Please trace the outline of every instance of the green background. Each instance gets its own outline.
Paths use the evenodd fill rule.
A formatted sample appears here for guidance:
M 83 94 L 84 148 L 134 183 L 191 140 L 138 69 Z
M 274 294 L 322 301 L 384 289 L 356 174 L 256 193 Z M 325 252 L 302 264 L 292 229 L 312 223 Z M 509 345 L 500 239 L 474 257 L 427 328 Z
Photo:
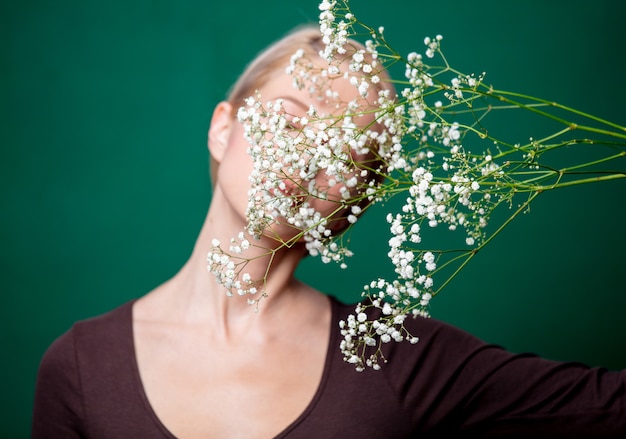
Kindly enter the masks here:
M 29 434 L 34 383 L 39 360 L 47 346 L 76 320 L 98 314 L 145 293 L 174 274 L 188 257 L 210 200 L 206 135 L 211 111 L 254 53 L 299 23 L 317 21 L 317 0 L 215 2 L 186 0 L 27 1 L 3 3 L 0 9 L 2 40 L 0 199 L 1 278 L 0 325 L 2 335 L 0 437 L 25 439 Z M 626 268 L 624 262 L 626 181 L 619 181 L 545 194 L 478 257 L 433 303 L 432 315 L 464 328 L 485 339 L 516 351 L 531 351 L 554 359 L 575 360 L 616 369 L 626 367 Z M 400 52 L 422 51 L 424 37 L 443 33 L 446 57 L 463 72 L 487 72 L 488 81 L 500 87 L 541 96 L 626 124 L 626 88 L 624 84 L 626 29 L 623 25 L 626 3 L 619 1 L 463 1 L 353 0 L 353 9 L 367 24 L 385 26 L 388 39 Z M 358 223 L 353 235 L 355 255 L 347 272 L 307 260 L 298 274 L 324 291 L 348 301 L 357 300 L 363 284 L 390 271 L 385 258 L 388 237 L 383 208 L 375 209 Z M 519 122 L 505 128 L 529 136 L 532 127 Z

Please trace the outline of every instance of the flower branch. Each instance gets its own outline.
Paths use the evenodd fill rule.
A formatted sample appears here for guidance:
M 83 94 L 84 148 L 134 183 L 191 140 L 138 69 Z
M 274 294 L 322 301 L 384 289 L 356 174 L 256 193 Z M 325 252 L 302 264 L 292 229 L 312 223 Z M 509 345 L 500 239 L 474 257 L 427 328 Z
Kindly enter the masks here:
M 442 36 L 424 38 L 424 55 L 415 51 L 402 56 L 385 38 L 383 28 L 375 28 L 359 21 L 346 0 L 322 0 L 320 4 L 320 31 L 325 47 L 320 53 L 323 63 L 311 61 L 301 49 L 295 53 L 285 71 L 293 76 L 294 87 L 331 101 L 343 111 L 326 112 L 312 106 L 305 114 L 289 114 L 281 99 L 267 100 L 257 92 L 239 110 L 238 117 L 244 128 L 254 166 L 247 212 L 248 226 L 226 251 L 217 241 L 209 254 L 209 267 L 230 294 L 250 295 L 249 303 L 257 305 L 267 295 L 265 282 L 275 255 L 283 249 L 302 244 L 311 255 L 344 266 L 351 253 L 341 236 L 372 205 L 398 198 L 401 206 L 385 216 L 390 231 L 388 256 L 397 278 L 375 279 L 363 288 L 364 299 L 340 326 L 344 338 L 340 346 L 345 360 L 360 370 L 370 367 L 377 369 L 386 361 L 384 345 L 392 341 L 418 343 L 418 334 L 410 334 L 404 325 L 407 318 L 430 316 L 429 304 L 464 268 L 541 194 L 557 189 L 625 178 L 626 127 L 552 101 L 510 91 L 498 90 L 485 82 L 485 74 L 465 74 L 451 67 L 441 48 Z M 498 135 L 498 115 L 534 116 L 541 124 L 526 122 L 529 131 L 547 130 L 535 139 L 530 131 L 522 142 Z M 243 271 L 251 242 L 270 237 L 273 246 L 265 252 L 254 247 L 258 257 L 269 258 L 263 279 L 253 279 Z M 349 81 L 357 97 L 347 100 L 326 93 L 335 81 Z M 459 242 L 449 248 L 435 244 L 429 230 L 445 229 Z M 404 66 L 404 78 L 381 79 L 380 71 Z M 363 47 L 346 52 L 350 39 L 364 38 Z M 287 225 L 290 232 L 287 237 L 273 229 Z M 317 208 L 321 200 L 332 207 Z M 609 164 L 616 166 L 615 170 L 603 168 Z
M 353 30 L 348 36 L 369 38 L 367 45 L 388 68 L 401 64 L 405 64 L 405 79 L 393 81 L 400 92 L 394 102 L 382 102 L 378 117 L 391 133 L 394 145 L 388 150 L 381 148 L 382 173 L 386 182 L 379 186 L 377 200 L 404 197 L 405 201 L 397 213 L 387 215 L 391 236 L 388 256 L 395 268 L 397 279 L 372 281 L 362 292 L 370 301 L 356 306 L 355 314 L 342 323 L 344 359 L 360 370 L 368 367 L 379 368 L 385 361 L 382 345 L 390 341 L 417 340 L 415 335 L 407 333 L 402 323 L 409 315 L 429 316 L 429 301 L 447 286 L 468 264 L 473 257 L 507 227 L 521 213 L 526 212 L 539 194 L 561 188 L 622 178 L 626 175 L 619 167 L 624 165 L 626 130 L 623 126 L 551 101 L 514 92 L 498 90 L 484 82 L 484 75 L 465 74 L 452 68 L 441 49 L 442 37 L 426 38 L 424 56 L 414 52 L 402 57 L 384 38 L 384 31 L 359 22 L 346 1 L 322 1 L 321 29 Z M 493 114 L 518 111 L 558 125 L 552 132 L 524 143 L 503 139 L 491 133 L 489 127 Z M 435 248 L 428 240 L 428 230 L 442 226 L 451 231 L 464 230 L 466 249 Z M 573 147 L 593 146 L 592 154 L 600 154 L 599 146 L 609 147 L 610 154 L 599 158 L 583 157 L 577 164 L 571 164 Z M 501 206 L 508 206 L 513 212 L 503 217 L 495 214 Z M 597 167 L 616 162 L 619 170 L 608 170 Z M 370 320 L 368 308 L 378 308 L 378 316 Z M 439 66 L 423 61 L 434 58 L 442 62 Z M 496 230 L 488 231 L 488 225 L 493 221 Z M 583 133 L 590 137 L 576 138 L 575 133 Z

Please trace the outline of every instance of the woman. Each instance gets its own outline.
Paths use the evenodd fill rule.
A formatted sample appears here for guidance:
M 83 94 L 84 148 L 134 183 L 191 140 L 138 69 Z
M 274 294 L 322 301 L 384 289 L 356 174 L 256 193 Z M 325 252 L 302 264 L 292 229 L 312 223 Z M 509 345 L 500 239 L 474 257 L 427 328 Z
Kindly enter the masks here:
M 433 319 L 418 318 L 405 323 L 421 340 L 418 344 L 400 343 L 386 345 L 385 357 L 390 361 L 379 371 L 366 370 L 357 374 L 338 348 L 342 338 L 338 323 L 354 310 L 294 278 L 298 264 L 311 248 L 301 229 L 279 215 L 244 249 L 245 271 L 223 279 L 224 267 L 215 263 L 207 274 L 207 251 L 219 261 L 220 247 L 249 226 L 250 176 L 257 170 L 248 152 L 249 140 L 237 113 L 244 100 L 258 91 L 264 100 L 278 101 L 294 133 L 312 105 L 333 116 L 347 111 L 344 104 L 356 98 L 371 102 L 376 90 L 360 95 L 351 84 L 339 77 L 321 86 L 336 92 L 329 95 L 291 86 L 293 78 L 284 71 L 296 50 L 303 48 L 312 68 L 322 64 L 318 54 L 324 46 L 317 27 L 296 30 L 266 50 L 249 66 L 233 89 L 228 100 L 217 105 L 210 125 L 208 145 L 213 163 L 214 192 L 208 213 L 188 263 L 171 279 L 148 294 L 99 317 L 77 323 L 47 350 L 40 367 L 35 400 L 33 438 L 272 438 L 323 438 L 342 437 L 375 438 L 432 437 L 456 435 L 563 437 L 626 437 L 626 372 L 611 372 L 578 364 L 552 362 L 529 355 L 515 355 Z M 351 198 L 344 204 L 346 182 L 376 170 L 367 153 L 353 154 L 353 167 L 342 184 L 332 184 L 328 172 L 313 172 L 305 179 L 326 190 L 324 196 L 310 196 L 296 169 L 280 170 L 282 184 L 267 190 L 293 199 L 292 207 L 306 205 L 333 219 L 326 227 L 336 235 L 347 226 L 351 206 L 368 202 L 362 193 L 348 190 Z M 244 277 L 264 280 L 260 283 L 241 291 Z M 375 117 L 371 114 L 356 121 L 360 127 L 370 127 Z M 390 91 L 384 80 L 377 89 Z M 362 47 L 351 41 L 349 49 Z

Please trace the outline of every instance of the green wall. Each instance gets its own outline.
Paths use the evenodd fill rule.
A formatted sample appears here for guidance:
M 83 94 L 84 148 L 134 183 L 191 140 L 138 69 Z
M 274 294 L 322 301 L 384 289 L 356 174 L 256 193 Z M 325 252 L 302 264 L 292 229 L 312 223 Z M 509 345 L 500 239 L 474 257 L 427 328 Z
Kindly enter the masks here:
M 253 54 L 297 24 L 317 20 L 317 0 L 213 2 L 193 0 L 28 1 L 3 3 L 0 9 L 2 40 L 0 199 L 1 278 L 0 321 L 3 344 L 0 438 L 26 438 L 29 434 L 33 389 L 38 363 L 46 347 L 75 320 L 98 314 L 145 293 L 174 274 L 188 257 L 210 200 L 206 133 L 212 109 Z M 531 210 L 501 235 L 433 303 L 433 315 L 516 351 L 533 351 L 555 359 L 576 360 L 617 369 L 626 367 L 626 283 L 624 218 L 626 195 L 625 180 L 543 195 Z M 372 26 L 385 25 L 388 38 L 400 51 L 421 50 L 424 35 L 443 34 L 447 58 L 465 72 L 488 72 L 488 80 L 501 88 L 536 94 L 626 124 L 626 88 L 624 84 L 626 29 L 623 25 L 626 3 L 618 0 L 572 1 L 461 1 L 353 0 L 355 11 Z M 362 285 L 386 271 L 387 231 L 382 206 L 363 218 L 354 232 L 356 256 L 347 272 L 306 260 L 299 275 L 323 290 L 350 302 L 357 299 Z M 509 129 L 527 136 L 528 126 L 512 125 Z

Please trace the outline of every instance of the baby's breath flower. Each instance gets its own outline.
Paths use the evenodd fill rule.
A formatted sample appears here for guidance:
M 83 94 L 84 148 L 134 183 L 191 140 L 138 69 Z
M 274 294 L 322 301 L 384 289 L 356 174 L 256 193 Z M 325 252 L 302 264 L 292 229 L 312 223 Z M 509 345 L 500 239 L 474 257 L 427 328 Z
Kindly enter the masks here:
M 337 262 L 343 269 L 352 253 L 333 233 L 333 222 L 342 221 L 349 227 L 358 222 L 366 201 L 371 204 L 399 197 L 399 208 L 385 215 L 389 230 L 387 255 L 397 278 L 373 280 L 363 288 L 364 301 L 355 306 L 355 312 L 339 323 L 342 339 L 340 346 L 344 359 L 359 371 L 371 368 L 378 371 L 385 362 L 385 344 L 399 342 L 419 343 L 419 334 L 410 334 L 405 325 L 410 318 L 430 318 L 429 303 L 447 281 L 439 281 L 446 268 L 467 262 L 490 238 L 488 226 L 496 208 L 519 206 L 511 218 L 524 211 L 538 193 L 557 186 L 563 175 L 539 163 L 542 154 L 572 141 L 544 145 L 553 138 L 518 143 L 495 140 L 483 125 L 495 106 L 507 100 L 484 83 L 485 74 L 463 74 L 450 67 L 441 50 L 443 36 L 425 37 L 423 49 L 401 56 L 385 40 L 382 27 L 363 26 L 351 11 L 347 0 L 320 0 L 319 27 L 324 46 L 319 55 L 325 64 L 312 63 L 303 50 L 295 50 L 285 71 L 292 77 L 293 86 L 336 105 L 343 110 L 329 116 L 312 104 L 303 115 L 287 115 L 281 99 L 267 101 L 258 93 L 247 99 L 236 115 L 242 124 L 253 164 L 246 218 L 248 227 L 228 243 L 228 252 L 219 240 L 213 240 L 207 259 L 208 268 L 230 295 L 245 295 L 255 308 L 266 293 L 261 287 L 265 279 L 254 279 L 244 271 L 247 253 L 263 235 L 280 223 L 292 227 L 294 236 L 280 244 L 287 247 L 297 241 L 303 242 L 308 253 L 326 263 Z M 395 82 L 396 94 L 381 86 L 381 69 L 404 58 L 404 78 Z M 358 96 L 347 103 L 330 87 L 334 78 L 346 79 Z M 452 248 L 438 249 L 430 234 L 437 231 L 449 233 L 456 244 Z M 342 63 L 349 39 L 366 34 L 365 49 L 355 51 Z M 336 203 L 331 213 L 316 211 L 314 199 Z M 376 123 L 364 128 L 357 123 L 362 115 L 374 115 Z M 360 162 L 353 158 L 375 155 L 375 160 Z M 536 101 L 527 107 L 522 104 L 517 108 L 535 108 Z M 517 202 L 520 193 L 528 199 Z M 579 143 L 594 143 L 586 138 Z

